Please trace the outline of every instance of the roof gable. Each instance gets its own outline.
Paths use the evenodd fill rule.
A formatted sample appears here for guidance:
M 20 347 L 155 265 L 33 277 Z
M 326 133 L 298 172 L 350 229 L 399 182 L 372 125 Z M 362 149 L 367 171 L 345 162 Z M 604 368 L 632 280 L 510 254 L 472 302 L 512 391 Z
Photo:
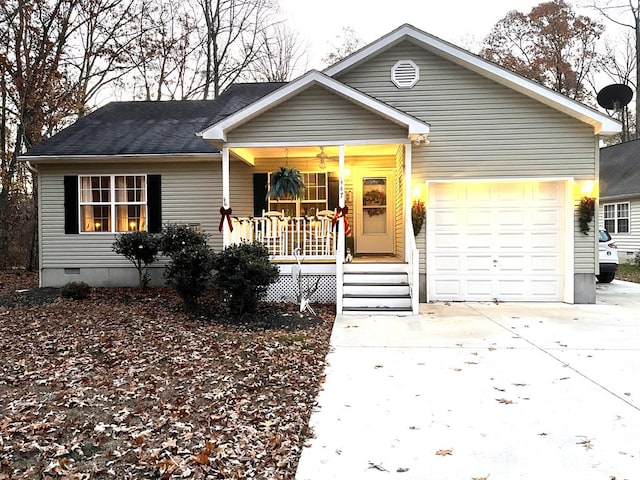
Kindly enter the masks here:
M 408 40 L 433 53 L 530 97 L 592 126 L 595 133 L 607 136 L 621 132 L 621 124 L 606 115 L 526 78 L 499 66 L 465 50 L 409 25 L 405 24 L 342 60 L 324 70 L 325 75 L 336 77 L 356 67 L 367 60 L 404 41 Z
M 260 99 L 199 133 L 202 138 L 214 142 L 226 142 L 228 132 L 263 114 L 267 111 L 296 96 L 314 86 L 321 86 L 335 94 L 340 96 L 364 108 L 397 124 L 407 128 L 409 137 L 416 135 L 425 135 L 429 133 L 429 125 L 422 121 L 341 83 L 317 71 L 313 70 L 291 82 L 285 86 Z

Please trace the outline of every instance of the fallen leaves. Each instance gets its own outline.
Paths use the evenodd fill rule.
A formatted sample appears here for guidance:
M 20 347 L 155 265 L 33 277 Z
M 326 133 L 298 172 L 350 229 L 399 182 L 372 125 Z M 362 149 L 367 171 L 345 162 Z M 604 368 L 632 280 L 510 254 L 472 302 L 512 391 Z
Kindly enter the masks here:
M 144 294 L 134 289 L 97 289 L 87 301 L 71 301 L 47 296 L 43 301 L 35 288 L 26 302 L 16 295 L 12 276 L 8 281 L 0 278 L 0 297 L 12 299 L 0 304 L 0 350 L 3 359 L 0 366 L 0 478 L 84 479 L 95 478 L 293 478 L 302 446 L 310 434 L 306 426 L 321 382 L 333 314 L 327 307 L 319 307 L 321 319 L 299 320 L 294 304 L 277 320 L 273 315 L 283 311 L 281 306 L 268 306 L 257 313 L 262 328 L 228 325 L 218 321 L 188 318 L 179 308 L 179 301 L 170 289 L 151 289 Z
M 495 399 L 501 404 L 513 404 L 513 402 L 514 401 L 503 398 L 499 398 L 501 399 Z
M 452 455 L 453 450 L 451 449 L 438 449 L 435 454 L 441 456 L 448 456 Z

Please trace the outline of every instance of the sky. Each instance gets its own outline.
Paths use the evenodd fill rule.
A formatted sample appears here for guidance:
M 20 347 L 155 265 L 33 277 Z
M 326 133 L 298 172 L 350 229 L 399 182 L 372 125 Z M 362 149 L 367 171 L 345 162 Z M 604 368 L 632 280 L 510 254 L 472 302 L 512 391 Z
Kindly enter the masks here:
M 367 44 L 403 24 L 408 23 L 442 39 L 469 50 L 476 52 L 483 39 L 490 31 L 494 24 L 504 17 L 509 10 L 517 10 L 526 13 L 544 0 L 357 0 L 279 0 L 282 13 L 291 27 L 297 30 L 302 39 L 309 42 L 308 54 L 309 64 L 303 70 L 324 68 L 321 59 L 325 54 L 333 50 L 331 46 L 342 43 L 336 38 L 341 32 L 342 28 L 347 26 L 353 28 L 358 36 Z M 583 8 L 573 8 L 580 13 L 596 18 L 595 11 Z M 611 24 L 606 23 L 607 29 L 613 28 Z

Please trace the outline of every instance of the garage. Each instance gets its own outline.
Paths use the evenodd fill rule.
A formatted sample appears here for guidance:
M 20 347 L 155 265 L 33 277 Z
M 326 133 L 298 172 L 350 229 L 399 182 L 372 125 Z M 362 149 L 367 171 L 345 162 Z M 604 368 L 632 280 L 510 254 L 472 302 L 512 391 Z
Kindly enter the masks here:
M 567 227 L 571 221 L 571 209 L 567 212 L 567 182 L 542 180 L 524 181 L 498 181 L 490 182 L 486 181 L 428 182 L 427 231 L 427 293 L 429 301 L 567 301 L 565 293 L 568 280 L 573 274 L 571 264 L 566 260 L 573 258 L 573 240 Z

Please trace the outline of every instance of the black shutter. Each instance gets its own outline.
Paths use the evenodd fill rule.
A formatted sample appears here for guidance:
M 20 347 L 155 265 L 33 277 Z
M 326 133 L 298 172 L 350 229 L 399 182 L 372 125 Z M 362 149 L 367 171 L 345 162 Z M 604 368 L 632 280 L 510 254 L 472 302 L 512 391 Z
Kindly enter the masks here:
M 262 216 L 263 210 L 268 210 L 268 204 L 266 198 L 268 190 L 268 173 L 257 173 L 253 175 L 253 192 L 254 212 L 254 216 L 258 217 Z
M 64 218 L 65 234 L 79 234 L 79 217 L 78 186 L 78 176 L 72 175 L 74 176 L 64 176 Z
M 160 233 L 162 230 L 162 207 L 161 184 L 161 175 L 147 175 L 147 203 L 148 225 L 148 231 L 151 233 Z

